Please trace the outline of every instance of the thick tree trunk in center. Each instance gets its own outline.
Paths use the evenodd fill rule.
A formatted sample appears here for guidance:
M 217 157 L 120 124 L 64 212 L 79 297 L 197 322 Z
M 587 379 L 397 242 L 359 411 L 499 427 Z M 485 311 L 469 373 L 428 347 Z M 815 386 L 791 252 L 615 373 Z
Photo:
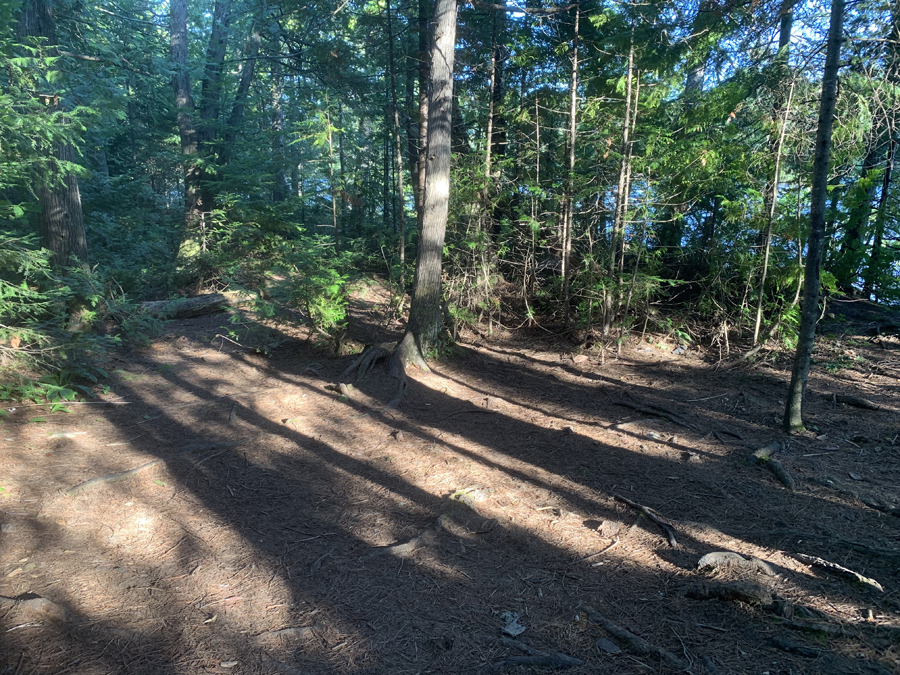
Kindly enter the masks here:
M 444 332 L 441 303 L 441 283 L 442 255 L 449 205 L 454 51 L 457 9 L 456 0 L 438 0 L 435 10 L 435 37 L 431 60 L 426 172 L 423 221 L 418 243 L 415 280 L 407 332 L 396 354 L 397 361 L 404 366 L 411 362 L 423 367 L 422 357 L 440 345 Z

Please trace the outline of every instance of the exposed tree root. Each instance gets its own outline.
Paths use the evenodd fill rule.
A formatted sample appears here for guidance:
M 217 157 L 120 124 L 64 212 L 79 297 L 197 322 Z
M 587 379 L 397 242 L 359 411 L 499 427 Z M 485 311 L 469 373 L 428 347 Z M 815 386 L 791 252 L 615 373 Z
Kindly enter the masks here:
M 537 650 L 530 647 L 521 641 L 504 638 L 502 643 L 525 653 L 527 656 L 511 656 L 497 662 L 487 665 L 481 669 L 480 673 L 498 673 L 513 668 L 524 667 L 562 669 L 582 665 L 582 660 L 560 653 L 550 653 Z
M 698 432 L 698 428 L 693 424 L 682 419 L 674 412 L 664 407 L 648 403 L 634 403 L 622 399 L 613 402 L 617 405 L 625 407 L 653 416 L 663 418 L 677 425 Z
M 175 454 L 164 458 L 159 458 L 138 467 L 125 471 L 106 475 L 91 479 L 62 492 L 65 496 L 72 497 L 87 490 L 106 484 L 127 480 L 138 474 L 162 463 L 201 451 L 236 446 L 246 443 L 251 438 L 246 438 L 234 441 L 199 444 L 190 446 Z
M 392 353 L 388 348 L 383 345 L 369 345 L 362 353 L 341 375 L 342 379 L 348 377 L 356 371 L 356 380 L 360 379 L 364 376 L 380 361 L 389 358 Z
M 672 653 L 655 645 L 623 628 L 601 614 L 591 606 L 582 606 L 583 611 L 587 614 L 589 620 L 603 627 L 606 632 L 624 644 L 631 652 L 641 655 L 655 656 L 665 663 L 680 670 L 688 668 L 689 664 Z
M 805 564 L 821 568 L 836 574 L 876 589 L 881 592 L 885 592 L 880 583 L 873 579 L 864 576 L 850 569 L 815 556 L 797 553 L 793 553 L 792 556 Z
M 727 568 L 738 569 L 753 572 L 757 572 L 766 576 L 774 576 L 775 572 L 767 563 L 756 557 L 745 558 L 737 553 L 729 552 L 714 552 L 705 555 L 698 561 L 698 570 L 703 571 L 717 571 Z
M 882 411 L 886 409 L 866 399 L 850 395 L 842 395 L 834 393 L 826 394 L 826 398 L 830 399 L 836 403 L 840 403 L 851 406 L 863 409 L 875 411 Z
M 772 457 L 773 455 L 784 447 L 782 441 L 776 441 L 768 445 L 758 449 L 747 458 L 746 463 L 750 466 L 762 464 L 768 468 L 779 480 L 784 486 L 790 490 L 796 489 L 796 482 L 792 476 L 780 462 Z
M 675 535 L 674 527 L 660 514 L 647 507 L 632 501 L 618 494 L 613 494 L 614 498 L 639 511 L 645 516 L 660 527 L 667 536 L 670 546 L 675 549 L 679 548 Z

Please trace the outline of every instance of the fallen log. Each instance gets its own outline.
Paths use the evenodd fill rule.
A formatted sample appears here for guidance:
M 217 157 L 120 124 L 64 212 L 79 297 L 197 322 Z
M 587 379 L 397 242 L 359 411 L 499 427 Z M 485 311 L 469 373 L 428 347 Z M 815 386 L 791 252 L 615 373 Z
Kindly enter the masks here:
M 181 298 L 173 300 L 147 301 L 140 304 L 141 309 L 148 315 L 164 320 L 190 318 L 218 312 L 231 305 L 232 301 L 222 293 L 213 293 L 189 298 Z

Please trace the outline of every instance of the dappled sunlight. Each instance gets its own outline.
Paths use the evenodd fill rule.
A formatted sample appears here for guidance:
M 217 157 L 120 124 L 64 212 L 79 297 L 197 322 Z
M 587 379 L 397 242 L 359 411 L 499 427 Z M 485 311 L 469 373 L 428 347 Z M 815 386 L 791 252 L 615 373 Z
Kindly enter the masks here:
M 407 668 L 457 673 L 462 663 L 478 667 L 503 655 L 502 628 L 512 615 L 526 628 L 529 643 L 575 655 L 589 664 L 574 672 L 642 672 L 645 667 L 598 654 L 592 644 L 604 633 L 582 618 L 579 608 L 586 603 L 676 654 L 688 639 L 692 655 L 714 654 L 733 673 L 740 656 L 726 656 L 732 623 L 749 632 L 782 620 L 753 606 L 704 602 L 683 595 L 698 583 L 753 582 L 795 606 L 811 605 L 826 617 L 863 631 L 872 601 L 791 557 L 791 552 L 808 552 L 841 562 L 888 583 L 883 566 L 870 571 L 860 557 L 833 557 L 823 536 L 789 524 L 817 512 L 821 518 L 872 518 L 833 493 L 790 495 L 765 469 L 743 466 L 750 447 L 772 433 L 746 417 L 769 415 L 768 409 L 732 392 L 713 397 L 648 366 L 636 377 L 623 366 L 578 364 L 602 372 L 602 381 L 573 372 L 549 378 L 546 363 L 480 351 L 437 366 L 432 373 L 411 372 L 408 397 L 397 410 L 386 408 L 396 386 L 377 372 L 356 383 L 349 401 L 331 387 L 347 363 L 310 354 L 288 365 L 204 347 L 198 342 L 191 359 L 156 348 L 115 386 L 130 406 L 100 406 L 89 415 L 65 417 L 65 432 L 86 434 L 53 440 L 39 425 L 19 425 L 12 478 L 27 487 L 23 469 L 42 471 L 41 490 L 30 487 L 35 510 L 13 522 L 23 529 L 4 536 L 7 577 L 0 593 L 12 598 L 30 588 L 69 609 L 76 616 L 69 648 L 107 668 L 126 653 L 141 672 L 220 670 L 232 662 L 264 672 L 399 672 Z M 701 555 L 723 549 L 772 564 L 776 578 L 728 570 L 712 580 L 695 569 Z M 165 461 L 124 481 L 100 484 L 70 498 L 60 493 L 85 480 L 141 466 L 159 457 Z M 640 400 L 675 412 L 694 428 L 680 427 L 654 410 L 617 406 L 625 377 Z M 662 528 L 614 495 L 619 494 L 671 521 L 679 548 L 672 548 Z M 785 458 L 794 469 L 820 458 L 800 449 Z M 749 440 L 712 436 L 734 420 Z M 873 621 L 886 627 L 898 622 L 887 604 Z M 111 644 L 104 657 L 90 656 L 97 640 Z M 71 567 L 79 573 L 62 577 L 52 571 Z M 42 627 L 22 628 L 35 638 Z

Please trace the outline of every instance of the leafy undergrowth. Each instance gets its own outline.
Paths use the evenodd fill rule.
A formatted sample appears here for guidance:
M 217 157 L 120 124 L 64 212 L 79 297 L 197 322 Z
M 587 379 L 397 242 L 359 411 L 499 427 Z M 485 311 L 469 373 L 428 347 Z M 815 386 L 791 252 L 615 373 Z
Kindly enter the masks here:
M 0 596 L 48 599 L 65 617 L 33 602 L 3 603 L 0 668 L 26 673 L 383 673 L 540 672 L 539 665 L 568 665 L 570 673 L 890 673 L 900 668 L 900 440 L 897 436 L 900 345 L 895 337 L 868 335 L 873 321 L 836 306 L 819 342 L 809 390 L 808 435 L 786 439 L 778 431 L 791 363 L 773 352 L 737 369 L 725 369 L 694 348 L 678 355 L 661 334 L 623 347 L 621 355 L 580 352 L 535 333 L 495 331 L 491 340 L 462 338 L 458 351 L 428 374 L 412 372 L 408 399 L 396 410 L 386 409 L 397 387 L 379 370 L 354 385 L 348 401 L 331 388 L 353 358 L 315 347 L 305 328 L 268 325 L 263 354 L 222 315 L 176 322 L 146 349 L 109 358 L 110 389 L 63 412 L 36 405 L 18 406 L 0 428 L 4 460 L 0 468 Z M 350 324 L 360 342 L 387 342 L 401 329 L 384 288 L 360 288 L 351 303 Z M 700 571 L 700 557 L 721 550 L 759 559 L 767 565 Z M 756 449 L 782 441 L 775 456 L 796 484 L 792 491 L 773 472 L 745 461 Z M 797 558 L 810 555 L 854 571 L 856 578 Z M 846 405 L 841 397 L 865 400 L 878 410 Z M 619 628 L 649 642 L 649 651 Z M 160 459 L 140 472 L 115 476 Z

